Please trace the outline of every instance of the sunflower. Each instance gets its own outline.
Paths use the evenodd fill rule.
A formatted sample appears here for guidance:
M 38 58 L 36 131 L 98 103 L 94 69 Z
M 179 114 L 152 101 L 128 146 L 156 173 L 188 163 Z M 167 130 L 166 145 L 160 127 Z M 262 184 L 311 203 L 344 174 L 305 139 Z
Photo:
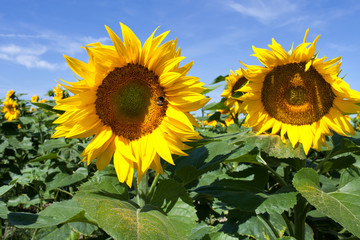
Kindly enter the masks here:
M 63 99 L 63 90 L 61 88 L 61 84 L 58 84 L 57 86 L 53 88 L 54 90 L 54 95 L 53 100 L 54 98 L 55 103 L 58 103 L 59 100 Z
M 233 98 L 233 96 L 237 91 L 240 88 L 247 82 L 247 80 L 244 76 L 240 69 L 233 72 L 231 69 L 230 74 L 230 75 L 226 77 L 227 88 L 225 89 L 221 95 L 222 97 L 226 98 L 224 104 L 229 108 L 232 113 L 237 114 L 241 113 L 240 104 L 241 106 L 242 101 L 238 100 L 235 98 Z
M 13 98 L 14 98 L 15 94 L 15 91 L 14 90 L 10 90 L 7 92 L 6 99 Z
M 11 98 L 7 98 L 3 103 L 4 106 L 3 107 L 1 112 L 5 113 L 4 114 L 5 119 L 9 120 L 10 121 L 18 119 L 20 115 L 20 111 L 18 109 L 18 104 L 15 100 Z
M 160 158 L 171 164 L 175 164 L 171 154 L 186 156 L 185 150 L 189 148 L 184 142 L 202 138 L 194 131 L 193 124 L 196 125 L 196 120 L 189 112 L 197 110 L 207 103 L 209 99 L 200 94 L 204 89 L 198 78 L 186 75 L 192 66 L 192 62 L 180 67 L 180 62 L 185 58 L 181 56 L 176 40 L 161 44 L 168 32 L 163 33 L 154 38 L 155 30 L 142 47 L 140 41 L 130 29 L 120 22 L 123 38 L 123 42 L 110 28 L 106 27 L 114 46 L 103 45 L 99 43 L 88 44 L 85 48 L 89 56 L 89 64 L 85 63 L 73 58 L 65 56 L 68 66 L 83 79 L 63 86 L 75 95 L 58 101 L 55 109 L 66 111 L 53 123 L 60 124 L 52 137 L 83 138 L 95 135 L 92 140 L 82 153 L 83 160 L 89 164 L 96 158 L 97 169 L 101 170 L 108 165 L 112 158 L 117 175 L 120 182 L 125 182 L 131 187 L 135 169 L 139 180 L 149 168 L 153 169 L 158 173 L 164 172 L 160 163 Z
M 280 131 L 281 138 L 285 143 L 286 135 L 294 147 L 301 142 L 306 155 L 311 147 L 319 151 L 321 145 L 326 146 L 325 137 L 332 135 L 332 130 L 343 136 L 354 135 L 354 130 L 345 114 L 356 113 L 360 110 L 356 103 L 360 101 L 360 92 L 350 89 L 349 85 L 338 77 L 341 63 L 341 57 L 329 60 L 314 57 L 316 45 L 319 35 L 312 44 L 306 42 L 308 31 L 307 29 L 303 42 L 290 53 L 286 52 L 273 38 L 270 50 L 253 47 L 254 54 L 265 67 L 243 65 L 248 69 L 242 73 L 250 81 L 240 90 L 246 94 L 237 99 L 243 101 L 242 105 L 247 114 L 244 126 L 251 127 L 260 134 L 272 128 L 270 134 L 276 134 Z
M 31 102 L 38 102 L 39 100 L 39 95 L 33 95 L 31 99 Z

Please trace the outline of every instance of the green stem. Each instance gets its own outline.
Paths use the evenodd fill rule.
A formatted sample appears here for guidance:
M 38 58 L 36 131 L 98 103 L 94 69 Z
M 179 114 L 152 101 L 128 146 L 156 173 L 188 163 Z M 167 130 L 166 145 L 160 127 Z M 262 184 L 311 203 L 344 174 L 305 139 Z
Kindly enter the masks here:
M 285 213 L 284 211 L 281 215 L 283 218 L 286 224 L 289 231 L 290 236 L 294 237 L 295 236 L 293 228 L 286 214 Z
M 270 167 L 268 165 L 265 160 L 261 157 L 261 152 L 259 152 L 258 156 L 257 156 L 260 161 L 263 165 L 264 166 L 271 172 L 275 180 L 282 186 L 288 186 L 288 182 L 287 184 L 286 181 L 274 170 Z
M 307 202 L 306 199 L 299 195 L 297 203 L 294 209 L 295 225 L 295 238 L 298 240 L 305 240 L 305 229 L 306 211 L 306 206 Z
M 60 188 L 58 188 L 55 190 L 62 192 L 71 196 L 71 197 L 75 196 L 73 194 Z
M 153 193 L 157 184 L 158 180 L 160 176 L 159 172 L 158 174 L 157 172 L 150 188 L 147 198 L 149 200 L 151 200 L 153 196 Z

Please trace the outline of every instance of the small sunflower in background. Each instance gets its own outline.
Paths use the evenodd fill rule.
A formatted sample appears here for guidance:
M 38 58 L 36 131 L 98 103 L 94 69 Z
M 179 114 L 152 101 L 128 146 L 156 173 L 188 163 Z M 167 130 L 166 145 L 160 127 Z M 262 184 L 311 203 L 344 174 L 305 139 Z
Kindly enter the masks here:
M 57 86 L 53 88 L 54 90 L 54 94 L 53 98 L 56 104 L 57 102 L 58 104 L 59 100 L 63 99 L 63 95 L 64 93 L 62 89 L 61 88 L 61 84 L 58 84 Z
M 241 109 L 240 106 L 242 102 L 242 101 L 235 98 L 233 98 L 234 94 L 236 93 L 239 88 L 246 84 L 247 80 L 244 76 L 241 70 L 235 70 L 235 72 L 231 70 L 230 75 L 226 77 L 227 88 L 225 89 L 221 95 L 222 97 L 226 98 L 225 103 L 224 101 L 225 106 L 229 108 L 231 112 L 237 115 L 241 113 Z
M 272 50 L 253 48 L 255 55 L 264 66 L 254 66 L 244 65 L 247 69 L 242 72 L 249 82 L 239 90 L 246 93 L 237 99 L 243 101 L 242 105 L 247 115 L 244 125 L 252 128 L 260 134 L 270 129 L 272 134 L 276 134 L 280 131 L 281 138 L 284 142 L 287 136 L 294 148 L 297 143 L 302 143 L 306 155 L 311 147 L 319 151 L 321 145 L 326 146 L 325 136 L 331 136 L 333 130 L 342 136 L 354 135 L 354 130 L 345 114 L 360 112 L 360 108 L 356 103 L 360 102 L 360 93 L 351 89 L 348 84 L 339 77 L 341 57 L 329 60 L 314 57 L 316 45 L 319 35 L 311 44 L 306 41 L 308 31 L 307 29 L 303 42 L 290 53 L 286 52 L 274 39 L 269 47 Z
M 14 97 L 14 92 L 13 92 L 9 95 L 8 93 L 6 100 L 2 103 L 3 105 L 1 112 L 4 113 L 4 118 L 8 120 L 8 121 L 12 121 L 18 119 L 20 115 L 19 106 L 16 100 L 16 99 L 12 98 Z M 12 89 L 11 91 L 13 91 Z
M 163 172 L 159 157 L 174 165 L 172 154 L 186 156 L 185 150 L 190 148 L 182 142 L 190 141 L 201 138 L 198 133 L 194 131 L 193 125 L 197 124 L 195 119 L 189 112 L 197 110 L 203 106 L 209 101 L 200 93 L 204 90 L 203 85 L 196 77 L 186 76 L 192 65 L 192 62 L 180 67 L 179 63 L 183 60 L 176 40 L 161 44 L 168 32 L 163 33 L 154 37 L 156 29 L 143 45 L 130 28 L 121 23 L 123 41 L 111 29 L 106 27 L 114 46 L 103 45 L 99 43 L 87 44 L 85 48 L 89 56 L 89 63 L 85 63 L 76 59 L 65 56 L 68 65 L 82 80 L 75 82 L 66 82 L 65 88 L 75 95 L 58 101 L 55 109 L 66 111 L 54 123 L 59 125 L 52 137 L 83 138 L 95 135 L 91 142 L 82 153 L 83 160 L 89 164 L 96 158 L 97 169 L 101 170 L 110 163 L 112 158 L 117 175 L 120 182 L 126 182 L 128 186 L 132 185 L 134 170 L 137 170 L 138 182 L 148 169 L 152 167 L 158 174 Z
M 14 90 L 10 90 L 7 92 L 6 99 L 10 99 L 10 98 L 14 99 L 15 93 L 15 91 Z
M 39 100 L 39 95 L 34 95 L 33 97 L 32 95 L 31 102 L 38 102 Z

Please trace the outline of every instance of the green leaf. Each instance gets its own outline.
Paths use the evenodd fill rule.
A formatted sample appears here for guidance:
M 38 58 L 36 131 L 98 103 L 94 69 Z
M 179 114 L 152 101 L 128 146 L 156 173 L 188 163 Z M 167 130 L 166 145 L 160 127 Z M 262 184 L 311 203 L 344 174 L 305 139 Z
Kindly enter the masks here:
M 87 168 L 81 167 L 80 166 L 73 174 L 61 173 L 57 174 L 52 181 L 47 183 L 47 190 L 51 190 L 62 187 L 71 185 L 84 179 L 88 176 L 88 172 Z
M 70 222 L 72 223 L 68 223 L 71 228 L 75 231 L 82 234 L 83 235 L 87 236 L 91 235 L 94 231 L 98 229 L 99 228 L 95 225 L 89 223 L 83 222 Z
M 32 143 L 31 138 L 27 137 L 24 137 L 20 142 L 17 138 L 13 136 L 9 138 L 8 139 L 8 144 L 17 149 L 30 150 L 32 149 Z
M 3 185 L 5 186 L 1 186 L 0 189 L 0 196 L 1 196 L 7 192 L 15 186 L 13 185 Z
M 236 135 L 234 134 L 227 134 L 212 139 L 217 140 L 209 143 L 204 146 L 195 149 L 189 153 L 189 156 L 176 158 L 176 166 L 169 166 L 168 169 L 175 168 L 175 174 L 182 180 L 184 185 L 185 185 L 198 178 L 202 174 L 208 171 L 214 170 L 219 164 L 225 160 L 235 152 L 238 147 L 235 144 L 231 143 L 231 139 Z
M 360 179 L 360 169 L 358 167 L 352 166 L 352 167 L 342 170 L 341 173 L 339 185 L 338 187 L 340 188 L 344 186 L 348 183 L 356 179 Z
M 182 184 L 174 180 L 170 179 L 165 179 L 167 180 L 161 180 L 158 184 L 151 200 L 151 204 L 160 208 L 166 213 L 168 213 L 174 206 L 177 202 L 180 197 L 187 204 L 192 206 L 192 199 L 190 198 L 188 193 Z
M 17 206 L 21 204 L 26 205 L 24 206 L 29 207 L 31 205 L 35 205 L 40 203 L 40 199 L 38 197 L 31 199 L 25 193 L 11 198 L 10 198 L 7 203 L 7 206 Z
M 288 211 L 296 205 L 297 199 L 296 197 L 298 193 L 296 192 L 287 192 L 289 193 L 284 193 L 274 194 L 270 195 L 265 201 L 261 203 L 261 205 L 257 207 L 256 212 L 258 214 L 265 213 L 269 213 L 270 215 L 276 213 L 280 214 L 284 212 L 284 211 Z
M 0 202 L 0 218 L 5 219 L 7 219 L 8 209 L 5 202 L 1 201 Z
M 353 234 L 358 237 L 360 237 L 360 179 L 353 180 L 335 192 L 329 193 L 322 192 L 319 186 L 319 177 L 315 170 L 308 168 L 302 168 L 294 177 L 293 184 L 298 191 L 305 197 L 308 202 L 317 208 L 317 210 L 336 221 Z
M 32 117 L 20 117 L 19 120 L 24 124 L 34 124 L 35 122 L 35 118 L 31 116 Z
M 163 239 L 187 239 L 179 232 L 177 232 L 176 228 L 171 222 L 169 218 L 154 207 L 155 206 L 147 205 L 140 209 L 135 203 L 128 201 L 123 201 L 98 194 L 90 193 L 88 194 L 77 194 L 74 199 L 77 203 L 86 210 L 86 217 L 93 221 L 108 234 L 115 239 Z
M 220 87 L 221 86 L 223 85 L 217 85 L 215 86 L 204 86 L 202 87 L 207 88 L 202 92 L 200 93 L 203 95 L 204 95 Z
M 84 216 L 84 210 L 78 206 L 76 202 L 72 200 L 65 201 L 54 203 L 49 206 L 44 210 L 38 214 L 23 213 L 17 212 L 12 212 L 8 214 L 8 219 L 9 223 L 19 228 L 39 228 L 50 227 L 69 222 L 73 222 L 84 221 L 89 222 Z
M 42 228 L 37 231 L 35 236 L 34 240 L 43 240 L 66 239 L 70 239 L 71 231 L 71 230 L 68 224 L 65 224 L 60 227 Z
M 287 140 L 286 144 L 283 143 L 278 135 L 256 135 L 252 133 L 243 133 L 238 135 L 237 139 L 234 141 L 238 143 L 236 144 L 245 143 L 250 146 L 260 149 L 268 154 L 269 156 L 279 158 L 279 159 L 284 158 L 293 158 L 306 159 L 305 153 L 304 153 L 303 149 L 299 147 L 293 148 L 289 140 Z
M 222 98 L 220 102 L 214 102 L 210 103 L 203 107 L 203 110 L 213 110 L 224 109 L 228 109 L 228 107 L 226 107 L 224 103 L 226 100 L 226 98 Z
M 104 170 L 95 172 L 94 176 L 88 181 L 81 185 L 79 188 L 78 194 L 98 193 L 106 194 L 110 194 L 117 195 L 117 198 L 121 198 L 121 199 L 125 200 L 129 199 L 128 188 L 125 184 L 121 184 L 118 179 L 113 165 L 108 165 Z
M 35 158 L 29 161 L 30 162 L 36 162 L 45 161 L 49 159 L 56 159 L 58 157 L 57 153 L 49 153 L 49 154 Z
M 184 236 L 185 236 L 187 240 L 188 238 L 191 234 L 192 229 L 196 228 L 196 223 L 197 217 L 195 208 L 187 203 L 179 199 L 178 200 L 175 205 L 168 214 L 168 217 L 172 224 L 176 229 L 178 231 L 179 235 Z
M 227 179 L 223 179 L 221 180 L 217 180 L 212 183 L 208 186 L 203 186 L 196 189 L 195 191 L 200 194 L 204 194 L 212 196 L 217 198 L 221 201 L 231 206 L 236 207 L 242 210 L 242 211 L 253 212 L 265 199 L 256 193 L 261 193 L 262 189 L 256 187 L 251 184 L 251 181 L 247 181 Z
M 59 114 L 63 114 L 64 112 L 64 111 L 53 109 L 54 106 L 44 103 L 38 103 L 32 102 L 32 104 L 36 106 L 45 110 L 48 110 Z
M 229 75 L 224 76 L 220 75 L 216 78 L 215 78 L 211 84 L 214 84 L 225 81 L 225 78 Z
M 44 142 L 44 145 L 43 143 L 42 147 L 45 152 L 50 152 L 54 150 L 55 149 L 57 149 L 71 146 L 71 145 L 66 143 L 64 138 L 60 138 L 58 139 L 50 139 Z

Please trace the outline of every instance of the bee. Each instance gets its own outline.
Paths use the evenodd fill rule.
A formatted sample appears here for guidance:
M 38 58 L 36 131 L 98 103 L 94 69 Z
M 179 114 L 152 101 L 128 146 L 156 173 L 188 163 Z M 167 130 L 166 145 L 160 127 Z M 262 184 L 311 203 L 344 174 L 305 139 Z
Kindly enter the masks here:
M 164 97 L 160 96 L 158 97 L 156 102 L 158 106 L 163 106 L 164 101 L 165 101 Z

